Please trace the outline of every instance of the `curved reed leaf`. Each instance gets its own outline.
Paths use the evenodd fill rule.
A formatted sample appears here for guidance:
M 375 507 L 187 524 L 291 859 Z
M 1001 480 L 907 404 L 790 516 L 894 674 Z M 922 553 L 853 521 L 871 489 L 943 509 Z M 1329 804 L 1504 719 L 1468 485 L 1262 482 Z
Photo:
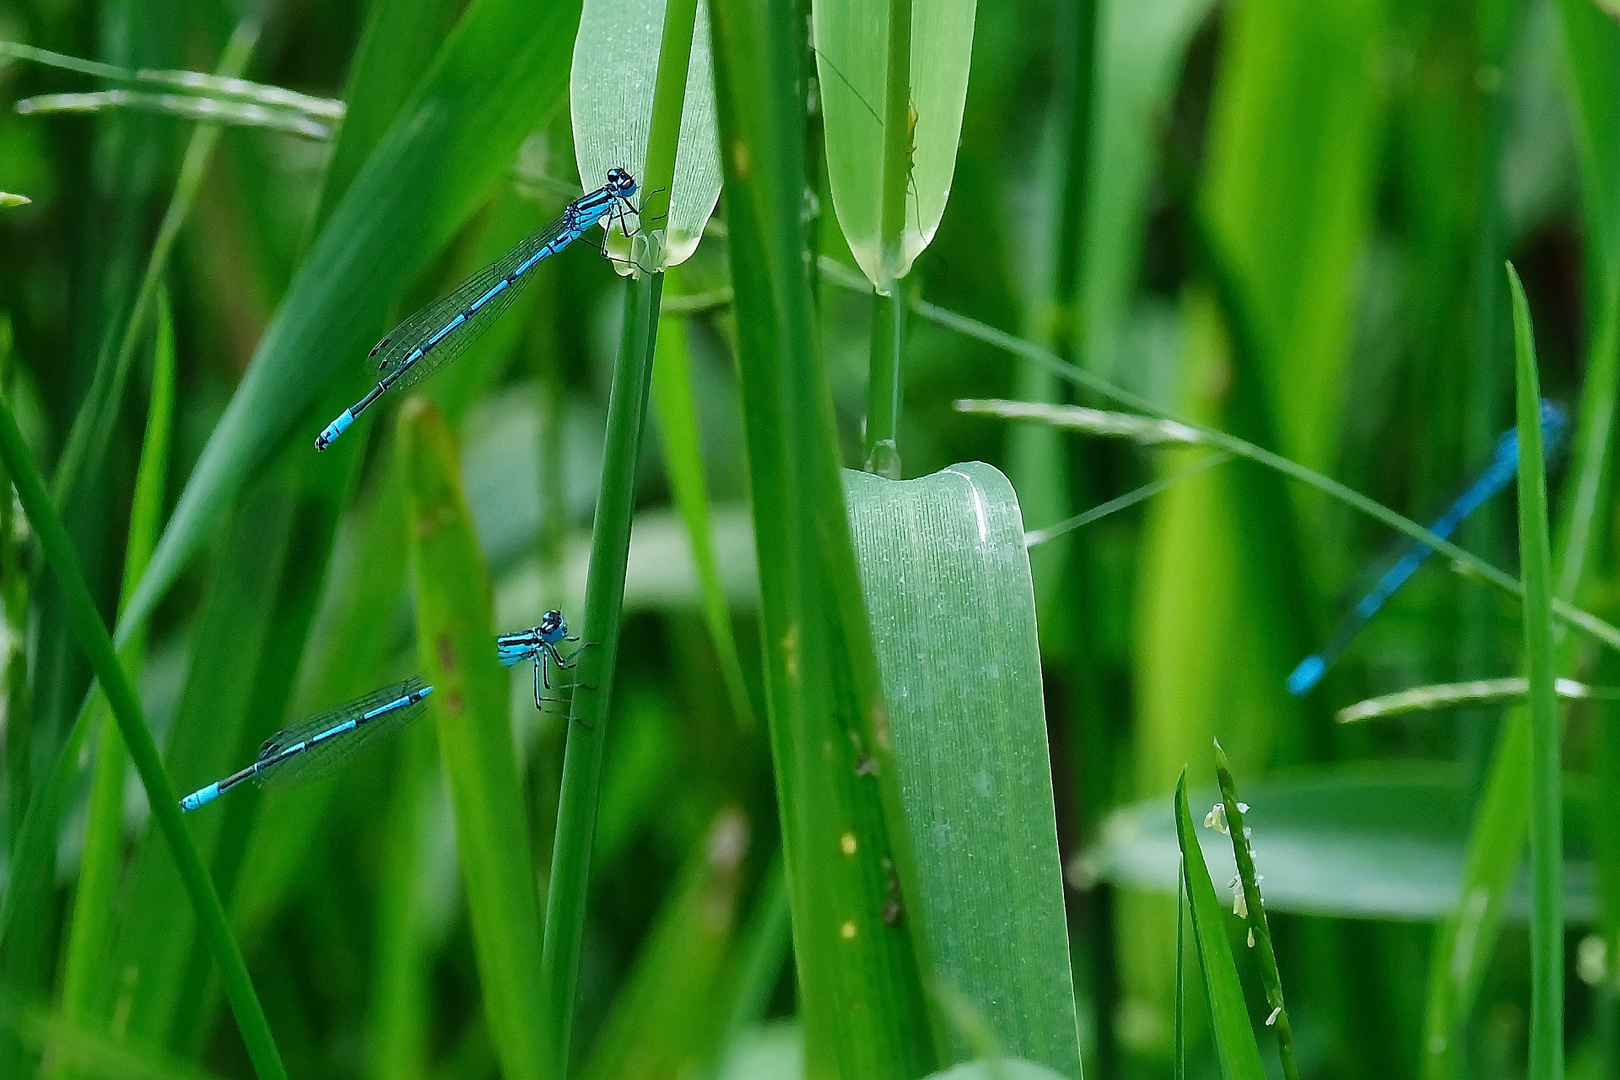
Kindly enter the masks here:
M 896 481 L 848 470 L 844 474 L 852 533 L 861 567 L 894 739 L 907 822 L 914 838 L 919 878 L 917 898 L 930 932 L 932 978 L 970 1009 L 998 1051 L 1078 1077 L 1080 1056 L 1057 837 L 1033 592 L 1019 506 L 1007 478 L 989 465 L 969 461 L 916 480 Z M 976 1048 L 963 1031 L 952 1031 L 949 1046 L 955 1060 L 967 1060 Z
M 570 107 L 581 185 L 588 191 L 600 186 L 609 167 L 625 167 L 644 182 L 666 0 L 585 0 L 574 50 L 570 84 Z M 656 187 L 644 185 L 638 201 L 644 215 L 639 227 L 655 238 L 650 258 L 636 251 L 616 227 L 608 250 L 620 258 L 635 260 L 655 270 L 683 263 L 695 252 L 717 203 L 721 187 L 707 3 L 699 2 L 696 11 L 672 183 L 667 191 L 655 195 Z M 623 274 L 633 268 L 619 265 Z
M 916 257 L 930 244 L 944 212 L 953 177 L 967 91 L 975 18 L 976 0 L 912 0 L 908 75 L 896 109 L 891 108 L 889 66 L 889 22 L 892 5 L 871 0 L 816 0 L 812 7 L 818 81 L 825 120 L 827 166 L 837 218 L 860 268 L 875 288 L 887 292 L 889 282 L 906 275 Z M 883 250 L 886 144 L 889 134 L 906 139 L 910 153 L 899 248 L 887 259 Z

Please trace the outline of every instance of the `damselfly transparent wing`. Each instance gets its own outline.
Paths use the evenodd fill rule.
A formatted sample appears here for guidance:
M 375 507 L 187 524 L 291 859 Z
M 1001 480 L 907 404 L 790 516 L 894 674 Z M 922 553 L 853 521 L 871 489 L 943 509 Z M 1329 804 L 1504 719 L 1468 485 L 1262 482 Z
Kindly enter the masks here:
M 262 745 L 256 761 L 270 761 L 287 749 L 370 713 L 376 713 L 352 729 L 315 743 L 254 775 L 254 783 L 266 788 L 320 779 L 384 741 L 420 716 L 426 705 L 423 681 L 417 677 L 386 687 L 304 719 L 277 732 Z
M 458 287 L 403 321 L 372 350 L 376 376 L 385 377 L 460 315 L 465 319 L 406 368 L 394 385 L 405 389 L 415 385 L 455 360 L 505 312 L 533 275 L 526 271 L 472 312 L 470 307 L 542 248 L 567 233 L 569 217 L 566 213 L 545 228 L 526 239 L 499 260 L 472 275 Z

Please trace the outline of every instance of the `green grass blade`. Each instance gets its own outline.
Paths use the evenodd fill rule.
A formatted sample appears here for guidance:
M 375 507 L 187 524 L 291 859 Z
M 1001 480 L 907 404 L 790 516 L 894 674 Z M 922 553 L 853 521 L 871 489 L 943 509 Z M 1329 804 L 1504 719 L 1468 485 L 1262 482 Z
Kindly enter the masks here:
M 434 742 L 424 725 L 415 725 L 402 734 L 400 755 L 387 819 L 388 831 L 378 882 L 371 998 L 368 1004 L 367 1040 L 368 1076 L 375 1080 L 423 1080 L 427 1075 L 429 1037 L 432 1026 L 429 989 L 431 956 L 425 930 L 423 883 L 429 843 L 427 810 L 435 761 Z
M 580 180 L 586 191 L 600 187 L 609 167 L 626 167 L 642 183 L 640 228 L 647 233 L 653 250 L 640 254 L 616 232 L 608 250 L 620 258 L 632 258 L 648 268 L 663 269 L 684 262 L 695 253 L 720 194 L 721 172 L 719 163 L 707 7 L 684 0 L 587 0 L 582 10 L 571 75 L 570 109 Z M 691 24 L 693 32 L 684 34 L 690 50 L 678 125 L 659 132 L 658 139 L 678 141 L 678 147 L 651 145 L 657 79 L 661 72 L 660 32 Z M 673 154 L 673 174 L 653 177 L 650 163 Z M 669 20 L 671 10 L 681 18 Z
M 98 362 L 92 384 L 69 433 L 54 479 L 52 492 L 58 508 L 65 507 L 73 497 L 85 466 L 99 459 L 108 446 L 111 427 L 122 400 L 125 383 L 137 349 L 146 334 L 147 324 L 175 241 L 191 209 L 221 131 L 220 123 L 199 123 L 188 142 L 173 194 L 158 230 L 138 292 L 120 338 L 116 354 L 105 352 Z M 257 18 L 251 18 L 238 25 L 221 58 L 217 74 L 236 78 L 244 71 L 260 36 Z
M 696 404 L 693 394 L 685 325 L 679 318 L 664 318 L 660 326 L 652 378 L 652 401 L 658 421 L 664 459 L 673 495 L 687 529 L 698 576 L 705 620 L 717 653 L 734 716 L 746 731 L 758 727 L 732 628 L 730 610 L 716 558 L 711 530 L 709 494 L 704 474 L 701 442 Z
M 255 352 L 255 357 L 188 480 L 149 567 L 119 626 L 120 639 L 148 617 L 217 517 L 278 440 L 312 441 L 313 433 L 289 430 L 335 371 L 347 371 L 339 385 L 359 389 L 363 380 L 364 336 L 380 321 L 404 284 L 442 248 L 507 168 L 520 143 L 564 92 L 562 61 L 576 22 L 577 5 L 566 0 L 537 13 L 525 0 L 486 0 L 469 9 L 359 175 L 332 212 Z
M 1555 667 L 1550 605 L 1552 578 L 1540 412 L 1540 385 L 1528 302 L 1516 272 L 1508 265 L 1514 319 L 1519 453 L 1519 535 L 1525 587 L 1524 629 L 1529 695 L 1530 846 L 1532 883 L 1530 1077 L 1534 1080 L 1561 1080 L 1564 1074 L 1563 1019 L 1564 949 L 1561 720 L 1554 689 Z
M 735 952 L 737 967 L 725 1032 L 719 1046 L 723 1049 L 728 1046 L 749 1026 L 760 1022 L 766 1015 L 772 994 L 780 979 L 791 944 L 791 914 L 781 852 L 778 848 L 765 870 L 755 899 L 753 912 L 739 939 Z
M 1174 1080 L 1186 1080 L 1186 1031 L 1185 1014 L 1186 958 L 1185 925 L 1188 907 L 1185 876 L 1178 858 L 1176 901 L 1176 956 L 1174 1002 Z
M 975 462 L 956 465 L 924 478 L 896 482 L 858 472 L 845 472 L 851 528 L 861 563 L 891 722 L 907 820 L 915 825 L 919 911 L 906 911 L 930 926 L 932 978 L 973 1009 L 1001 1052 L 1078 1077 L 1080 1058 L 1052 788 L 1033 592 L 1021 518 L 1009 481 L 994 468 Z M 955 1062 L 974 1056 L 964 1033 L 952 1031 L 949 1048 Z M 975 662 L 986 642 L 993 642 L 994 663 Z
M 459 7 L 453 0 L 411 0 L 369 5 L 369 14 L 351 65 L 349 81 L 344 94 L 346 108 L 341 131 L 324 176 L 320 202 L 314 224 L 323 226 L 361 171 L 367 159 L 386 136 L 388 128 L 423 75 L 418 58 L 433 55 L 454 24 Z
M 60 1009 L 67 1023 L 97 1028 L 100 1006 L 108 1000 L 106 976 L 118 888 L 122 873 L 125 835 L 124 797 L 128 755 L 103 695 L 92 695 L 90 729 L 99 733 L 79 879 L 66 946 Z M 175 347 L 171 315 L 166 292 L 158 293 L 157 328 L 152 385 L 144 442 L 137 473 L 121 599 L 126 602 L 146 564 L 160 528 L 170 440 L 175 384 Z M 145 635 L 137 635 L 120 650 L 120 658 L 131 677 L 138 677 Z
M 1190 902 L 1193 935 L 1208 996 L 1211 1023 L 1221 1071 L 1226 1080 L 1263 1080 L 1265 1074 L 1242 994 L 1242 990 L 1225 927 L 1225 908 L 1218 900 L 1205 863 L 1196 828 L 1187 803 L 1185 770 L 1177 786 L 1174 808 L 1178 840 L 1182 856 L 1182 871 Z
M 911 904 L 902 930 L 882 918 L 893 899 L 893 879 L 883 860 L 892 858 L 902 894 L 914 898 L 917 881 L 904 821 L 890 735 L 840 487 L 831 395 L 818 341 L 804 259 L 804 133 L 801 31 L 790 8 L 736 0 L 715 0 L 714 20 L 717 94 L 726 177 L 739 365 L 760 582 L 767 696 L 809 1077 L 912 1078 L 931 1069 L 936 1058 L 918 965 L 924 908 Z
M 1413 923 L 1442 921 L 1458 910 L 1466 866 L 1466 843 L 1474 823 L 1475 793 L 1461 773 L 1446 765 L 1382 761 L 1289 770 L 1286 776 L 1246 786 L 1244 796 L 1255 804 L 1247 819 L 1261 825 L 1266 910 L 1334 918 Z M 1102 880 L 1120 887 L 1155 892 L 1167 898 L 1174 894 L 1177 843 L 1172 819 L 1163 814 L 1162 798 L 1151 798 L 1116 809 L 1105 821 L 1099 845 L 1085 853 L 1076 870 L 1084 880 Z M 1227 839 L 1206 830 L 1201 834 L 1206 862 L 1216 880 L 1223 883 L 1238 871 Z M 1566 907 L 1584 914 L 1593 910 L 1594 897 L 1586 866 L 1576 864 L 1566 873 Z M 1529 885 L 1520 877 L 1505 897 L 1505 915 L 1522 923 L 1529 910 Z M 1356 821 L 1356 830 L 1346 830 L 1346 821 Z
M 116 1080 L 216 1080 L 216 1076 L 186 1061 L 117 1041 L 103 1032 L 71 1021 L 42 1007 L 28 1006 L 9 993 L 0 993 L 0 1026 L 34 1049 L 48 1049 L 57 1065 L 78 1075 Z
M 433 407 L 416 400 L 400 415 L 399 460 L 405 488 L 410 557 L 416 597 L 418 656 L 423 677 L 435 689 L 428 702 L 438 730 L 440 754 L 455 820 L 457 849 L 470 912 L 486 1018 L 505 1076 L 524 1079 L 550 1076 L 542 1056 L 543 1003 L 536 974 L 541 970 L 539 920 L 528 832 L 509 722 L 507 684 L 490 643 L 494 634 L 489 580 L 460 485 L 458 459 L 448 430 Z
M 544 952 L 540 976 L 545 1003 L 542 1068 L 549 1076 L 567 1076 L 592 849 L 601 787 L 604 744 L 621 625 L 638 462 L 650 390 L 664 277 L 662 272 L 639 276 L 628 285 L 620 343 L 609 398 L 601 487 L 598 494 L 580 635 L 587 647 L 580 658 L 570 709 L 570 733 L 565 751 L 545 924 Z M 649 192 L 660 189 L 672 197 L 699 6 L 697 0 L 672 0 L 665 6 L 649 124 L 645 173 L 640 179 Z
M 744 862 L 750 840 L 747 820 L 733 807 L 718 813 L 706 837 L 692 847 L 685 866 L 652 925 L 606 1020 L 583 1076 L 587 1080 L 655 1080 L 672 1076 L 699 1075 L 713 1058 L 725 1027 L 727 1002 L 723 990 L 724 963 L 736 929 L 738 897 L 745 879 Z
M 816 0 L 812 7 L 816 61 L 825 125 L 826 159 L 836 216 L 858 264 L 874 287 L 887 292 L 888 283 L 907 274 L 914 259 L 932 242 L 951 190 L 966 98 L 976 12 L 975 0 L 892 0 L 887 4 L 854 0 Z M 885 221 L 894 228 L 887 176 L 893 169 L 891 154 L 904 160 L 907 173 L 898 253 L 884 252 Z M 889 26 L 897 3 L 910 12 L 909 43 L 892 43 Z M 890 79 L 891 43 L 896 56 L 906 54 L 906 80 Z
M 544 964 L 541 973 L 547 1007 L 546 1071 L 553 1076 L 566 1075 L 588 888 L 591 850 L 595 833 L 609 698 L 618 645 L 634 498 L 634 477 L 647 405 L 663 274 L 654 274 L 629 283 L 621 341 L 610 397 L 603 474 L 593 532 L 581 635 L 589 647 L 581 654 L 572 701 L 546 915 Z
M 181 879 L 220 971 L 220 978 L 258 1077 L 285 1080 L 286 1073 L 219 898 L 182 821 L 179 806 L 134 693 L 119 664 L 113 644 L 97 612 L 70 541 L 7 404 L 0 401 L 0 456 L 12 477 L 25 512 L 37 535 L 65 602 L 66 611 L 108 699 L 148 797 L 152 813 L 180 871 Z
M 1620 209 L 1614 148 L 1620 144 L 1620 112 L 1615 89 L 1620 86 L 1620 27 L 1589 3 L 1567 0 L 1558 6 L 1568 60 L 1568 94 L 1581 166 L 1587 245 L 1594 271 L 1586 294 L 1599 318 L 1588 329 L 1590 350 L 1577 413 L 1571 471 L 1559 517 L 1554 609 L 1577 596 L 1595 570 L 1592 554 L 1600 539 L 1610 477 L 1616 388 L 1620 383 Z M 1456 1035 L 1472 1007 L 1492 956 L 1504 898 L 1520 862 L 1530 807 L 1529 775 L 1522 765 L 1530 751 L 1530 713 L 1515 708 L 1501 733 L 1470 844 L 1470 870 L 1462 894 L 1469 899 L 1459 917 L 1448 921 L 1436 939 L 1425 1028 L 1425 1075 L 1433 1080 L 1455 1076 L 1458 1070 Z M 1565 638 L 1558 646 L 1558 670 L 1569 670 L 1577 645 Z
M 237 509 L 197 614 L 194 646 L 165 741 L 163 762 L 181 791 L 189 791 L 238 769 L 282 718 L 251 718 L 257 672 L 268 649 L 292 527 L 285 494 L 268 483 L 255 486 Z M 208 971 L 196 954 L 197 924 L 179 903 L 182 870 L 149 826 L 134 855 L 123 900 L 113 967 L 125 973 L 113 1011 L 126 1017 L 122 1028 L 134 1038 L 182 1049 L 202 1036 L 192 1027 L 199 1019 Z M 219 812 L 188 817 L 188 834 L 227 903 L 234 889 L 234 869 L 220 862 L 257 808 L 261 795 L 251 787 L 219 805 Z
M 1163 147 L 1162 118 L 1170 108 L 1190 39 L 1211 8 L 1213 0 L 1176 0 L 1154 4 L 1099 2 L 1097 14 L 1096 73 L 1085 214 L 1078 303 L 1083 363 L 1101 376 L 1119 375 L 1116 364 L 1139 278 L 1150 207 L 1152 168 Z
M 1216 766 L 1227 830 L 1230 836 L 1240 885 L 1244 896 L 1250 934 L 1248 940 L 1258 955 L 1260 974 L 1268 1005 L 1273 1010 L 1266 1023 L 1275 1031 L 1283 1073 L 1287 1080 L 1299 1080 L 1301 1074 L 1294 1049 L 1292 1028 L 1282 992 L 1281 980 L 1269 924 L 1258 883 L 1249 831 L 1244 822 L 1245 805 L 1239 799 L 1226 755 L 1217 741 L 1215 745 Z

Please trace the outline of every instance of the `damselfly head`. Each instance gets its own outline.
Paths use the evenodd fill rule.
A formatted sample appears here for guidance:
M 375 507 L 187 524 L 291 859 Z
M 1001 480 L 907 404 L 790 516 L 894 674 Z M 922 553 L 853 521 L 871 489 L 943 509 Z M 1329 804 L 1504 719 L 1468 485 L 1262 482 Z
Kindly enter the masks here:
M 544 613 L 536 631 L 542 640 L 548 642 L 556 642 L 566 636 L 567 632 L 566 624 L 560 611 L 553 609 Z
M 625 198 L 633 196 L 637 190 L 637 184 L 635 180 L 627 170 L 617 167 L 609 168 L 606 187 L 614 197 Z

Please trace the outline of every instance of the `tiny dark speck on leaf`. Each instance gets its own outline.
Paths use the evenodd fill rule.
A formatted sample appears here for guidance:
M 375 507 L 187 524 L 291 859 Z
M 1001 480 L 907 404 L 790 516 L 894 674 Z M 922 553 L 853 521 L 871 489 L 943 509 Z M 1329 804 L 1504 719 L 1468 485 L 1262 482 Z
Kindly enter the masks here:
M 886 856 L 881 862 L 887 879 L 887 897 L 883 906 L 881 915 L 885 923 L 891 927 L 898 927 L 904 919 L 904 909 L 900 887 L 894 862 Z
M 444 671 L 449 672 L 455 671 L 457 667 L 454 650 L 448 634 L 441 633 L 437 638 L 436 643 L 440 664 Z

